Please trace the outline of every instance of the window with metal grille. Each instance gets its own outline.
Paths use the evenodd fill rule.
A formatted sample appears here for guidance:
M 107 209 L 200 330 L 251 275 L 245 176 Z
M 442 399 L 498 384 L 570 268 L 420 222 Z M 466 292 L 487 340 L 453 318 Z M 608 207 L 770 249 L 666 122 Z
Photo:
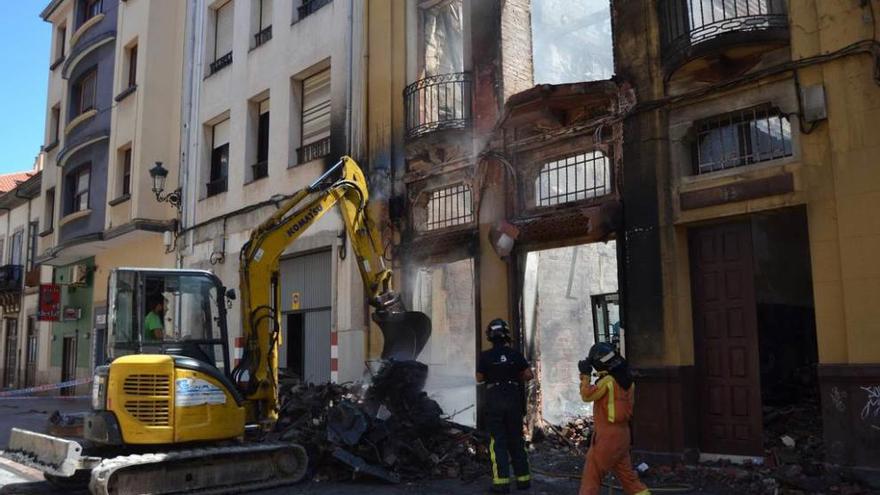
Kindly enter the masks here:
M 298 162 L 302 163 L 325 156 L 330 153 L 331 101 L 331 89 L 330 70 L 329 68 L 303 80 L 302 85 L 301 146 L 298 150 Z
M 473 212 L 472 195 L 470 187 L 464 184 L 458 184 L 431 191 L 426 208 L 426 230 L 434 230 L 467 224 L 473 221 Z
M 602 196 L 611 192 L 611 180 L 610 161 L 606 155 L 600 151 L 592 151 L 571 156 L 545 163 L 538 174 L 535 182 L 537 206 L 550 206 Z
M 694 169 L 696 175 L 753 164 L 785 157 L 792 155 L 791 126 L 787 116 L 778 109 L 767 105 L 762 105 L 699 121 L 695 124 L 696 136 L 693 153 Z

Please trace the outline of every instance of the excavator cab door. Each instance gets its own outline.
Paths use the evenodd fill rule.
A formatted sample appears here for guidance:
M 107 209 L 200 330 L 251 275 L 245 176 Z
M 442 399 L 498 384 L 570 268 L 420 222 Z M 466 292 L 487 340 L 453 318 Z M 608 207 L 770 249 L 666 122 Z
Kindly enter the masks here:
M 373 320 L 380 328 L 383 334 L 384 340 L 382 359 L 389 359 L 399 361 L 416 360 L 430 338 L 432 330 L 431 321 L 426 314 L 416 311 L 391 312 L 387 311 L 376 311 L 373 315 Z

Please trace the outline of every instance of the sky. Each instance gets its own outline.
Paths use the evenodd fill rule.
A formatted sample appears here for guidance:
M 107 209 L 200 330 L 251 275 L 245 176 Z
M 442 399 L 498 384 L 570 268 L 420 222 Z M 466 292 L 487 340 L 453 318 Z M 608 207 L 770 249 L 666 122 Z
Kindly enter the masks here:
M 40 19 L 39 14 L 49 0 L 2 0 L 3 14 L 0 18 L 0 88 L 0 173 L 30 170 L 43 142 L 46 107 L 51 26 Z

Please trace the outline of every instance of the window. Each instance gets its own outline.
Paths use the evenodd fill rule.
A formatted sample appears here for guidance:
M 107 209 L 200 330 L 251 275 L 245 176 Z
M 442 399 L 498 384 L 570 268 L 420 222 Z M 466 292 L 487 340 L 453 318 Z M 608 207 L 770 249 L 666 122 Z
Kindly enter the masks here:
M 693 151 L 694 173 L 701 174 L 792 156 L 791 126 L 787 116 L 769 105 L 763 105 L 703 120 L 696 123 L 696 140 Z
M 73 106 L 72 117 L 75 117 L 95 108 L 96 74 L 96 70 L 91 70 L 80 78 L 73 86 L 72 102 Z
M 58 142 L 60 133 L 60 106 L 61 105 L 57 104 L 51 108 L 50 123 L 50 139 L 49 143 L 53 144 Z
M 92 18 L 98 15 L 102 12 L 102 0 L 81 0 L 81 16 L 79 25 L 83 24 Z
M 44 208 L 44 232 L 50 232 L 54 227 L 54 219 L 55 197 L 55 187 L 46 190 Z M 2 252 L 1 248 L 0 252 Z
M 28 239 L 26 267 L 29 272 L 35 268 L 35 261 L 37 254 L 37 248 L 38 222 L 33 221 L 28 224 Z
M 226 191 L 227 187 L 229 150 L 229 134 L 230 124 L 228 118 L 212 127 L 212 151 L 211 156 L 209 181 L 207 185 L 207 195 L 212 196 Z
M 257 104 L 258 118 L 256 138 L 256 163 L 252 165 L 252 179 L 255 180 L 266 177 L 268 173 L 269 128 L 270 118 L 269 103 L 269 99 L 265 99 Z
M 427 207 L 426 230 L 435 230 L 469 223 L 473 221 L 473 210 L 471 188 L 463 183 L 436 190 L 430 193 Z
M 136 86 L 137 80 L 137 62 L 138 48 L 136 44 L 128 49 L 127 57 L 128 61 L 128 75 L 127 88 L 132 88 Z
M 537 206 L 550 206 L 602 196 L 611 192 L 611 182 L 610 161 L 601 151 L 592 151 L 545 163 L 539 172 L 535 182 L 535 199 Z
M 304 163 L 328 155 L 330 151 L 330 123 L 331 114 L 330 69 L 328 68 L 304 80 L 302 84 L 302 124 L 301 147 L 298 154 L 298 163 Z
M 21 229 L 13 234 L 11 238 L 9 260 L 9 264 L 14 265 L 22 265 L 22 244 L 24 236 L 24 233 Z
M 129 196 L 131 192 L 131 179 L 132 157 L 132 149 L 129 145 L 122 153 L 121 168 L 121 196 Z
M 253 3 L 255 10 L 253 14 L 254 18 L 254 46 L 257 47 L 269 41 L 272 37 L 272 8 L 273 0 L 257 0 Z
M 63 24 L 67 21 L 62 21 L 62 25 L 56 29 L 55 48 L 55 60 L 58 61 L 62 60 L 66 55 L 66 28 Z
M 90 171 L 90 166 L 86 165 L 71 173 L 66 177 L 67 199 L 65 214 L 70 214 L 81 211 L 87 210 L 89 206 L 89 193 Z
M 461 72 L 464 70 L 463 12 L 461 0 L 449 0 L 439 2 L 428 8 L 420 8 L 421 46 L 422 64 L 421 69 L 422 77 L 428 77 Z
M 210 70 L 212 74 L 229 65 L 232 63 L 233 21 L 233 2 L 229 1 L 215 9 L 214 14 L 214 28 L 213 61 L 210 65 Z

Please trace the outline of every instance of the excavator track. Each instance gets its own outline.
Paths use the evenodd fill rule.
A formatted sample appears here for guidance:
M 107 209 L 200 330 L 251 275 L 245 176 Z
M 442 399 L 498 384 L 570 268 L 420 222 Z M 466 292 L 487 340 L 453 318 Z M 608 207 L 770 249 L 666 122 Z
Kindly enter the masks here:
M 287 443 L 262 444 L 206 448 L 114 457 L 105 459 L 92 470 L 89 488 L 92 495 L 129 495 L 144 494 L 161 495 L 184 494 L 214 495 L 244 492 L 292 484 L 302 480 L 306 474 L 308 459 L 305 449 L 299 445 Z

